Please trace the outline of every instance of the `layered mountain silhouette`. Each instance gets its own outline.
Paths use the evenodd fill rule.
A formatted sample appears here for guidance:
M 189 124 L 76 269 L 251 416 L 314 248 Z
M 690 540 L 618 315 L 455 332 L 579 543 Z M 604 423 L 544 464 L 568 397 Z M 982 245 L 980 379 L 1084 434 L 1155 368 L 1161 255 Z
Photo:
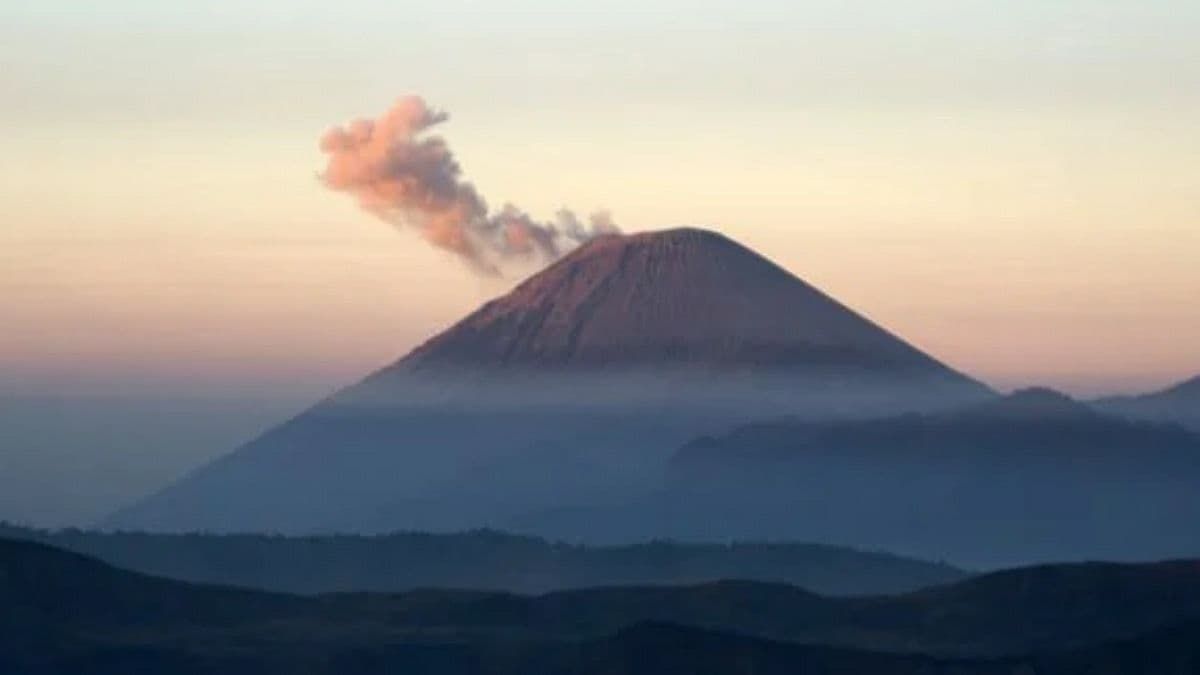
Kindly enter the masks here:
M 672 460 L 673 503 L 688 503 L 690 516 L 677 518 L 677 531 L 689 522 L 761 536 L 801 536 L 822 541 L 875 545 L 928 558 L 943 556 L 964 565 L 995 566 L 1034 560 L 1156 558 L 1200 553 L 1200 538 L 1193 524 L 1200 518 L 1200 497 L 1194 490 L 1200 478 L 1200 437 L 1176 425 L 1135 421 L 1102 412 L 1048 389 L 1031 389 L 957 410 L 865 420 L 820 421 L 789 420 L 748 425 L 721 436 L 697 439 L 683 447 Z
M 1132 418 L 1173 422 L 1186 426 L 1195 431 L 1200 432 L 1200 375 L 1161 391 L 1135 396 L 1123 396 L 1103 398 L 1095 402 L 1096 407 Z
M 821 419 L 935 409 L 991 396 L 988 388 L 938 362 L 750 250 L 718 234 L 696 229 L 596 238 L 390 365 L 106 522 L 105 526 L 131 529 L 289 532 L 451 529 L 503 524 L 520 514 L 554 506 L 622 502 L 657 485 L 671 450 L 690 438 L 757 419 L 787 415 Z
M 807 421 L 787 420 L 746 425 L 720 438 L 697 439 L 683 448 L 673 458 L 679 467 L 704 458 L 743 461 L 802 459 L 806 453 L 880 453 L 887 457 L 947 457 L 968 461 L 1074 463 L 1080 472 L 1126 471 L 1167 473 L 1200 468 L 1200 437 L 1176 426 L 1134 421 L 1100 412 L 1086 404 L 1050 389 L 1032 388 L 964 408 L 925 414 L 911 414 L 868 420 Z
M 88 555 L 124 569 L 180 580 L 295 593 L 319 593 L 361 591 L 394 592 L 436 587 L 535 593 L 596 586 L 673 584 L 692 584 L 732 578 L 793 584 L 826 595 L 865 595 L 898 593 L 964 579 L 969 573 L 951 566 L 880 553 L 814 544 L 757 542 L 711 543 L 646 542 L 612 547 L 575 546 L 492 531 L 456 533 L 400 533 L 373 536 L 337 535 L 314 537 L 287 537 L 275 535 L 106 533 L 76 530 L 43 531 L 0 524 L 0 538 L 36 541 Z
M 470 591 L 430 590 L 399 594 L 362 593 L 303 597 L 183 583 L 126 572 L 91 559 L 38 544 L 0 540 L 0 672 L 36 675 L 55 673 L 337 673 L 341 675 L 405 672 L 441 675 L 545 673 L 613 675 L 666 673 L 836 673 L 998 675 L 1105 673 L 1115 675 L 1182 675 L 1194 673 L 1200 652 L 1200 567 L 1194 560 L 1149 565 L 1061 565 L 1016 569 L 904 595 L 863 598 L 828 598 L 786 585 L 728 581 L 693 586 L 602 588 L 528 596 Z

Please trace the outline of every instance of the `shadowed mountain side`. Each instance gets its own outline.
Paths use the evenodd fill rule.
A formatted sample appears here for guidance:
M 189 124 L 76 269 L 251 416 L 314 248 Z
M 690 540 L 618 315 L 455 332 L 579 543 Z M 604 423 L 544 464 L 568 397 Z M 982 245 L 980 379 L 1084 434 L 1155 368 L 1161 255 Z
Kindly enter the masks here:
M 1195 663 L 1196 617 L 1200 616 L 1200 566 L 1193 561 L 1150 565 L 1060 565 L 1009 571 L 904 596 L 852 599 L 826 599 L 788 586 L 735 582 L 686 587 L 603 588 L 530 597 L 478 592 L 425 591 L 394 595 L 355 594 L 305 598 L 172 582 L 117 570 L 83 557 L 31 543 L 0 540 L 0 668 L 21 673 L 111 672 L 358 673 L 406 672 L 443 673 L 781 672 L 789 664 L 820 673 L 1070 673 L 1094 671 L 1064 669 L 1118 664 L 1155 646 L 1162 650 L 1149 663 L 1170 667 L 1164 670 L 1104 670 L 1119 673 L 1184 673 L 1172 664 Z M 771 639 L 840 644 L 840 649 L 768 643 Z M 879 651 L 942 652 L 941 658 L 874 653 Z M 706 670 L 696 660 L 733 667 L 731 671 Z M 1010 653 L 1012 660 L 977 660 Z M 1031 662 L 1040 666 L 1034 671 L 1018 669 Z
M 735 632 L 720 632 L 657 622 L 646 622 L 619 631 L 609 637 L 546 650 L 537 659 L 533 672 L 550 674 L 595 675 L 660 675 L 666 673 L 686 673 L 690 675 L 846 675 L 869 673 L 873 675 L 1024 675 L 1028 664 L 1022 659 L 987 661 L 955 660 L 788 643 L 749 637 Z
M 696 675 L 793 675 L 798 672 L 814 675 L 911 674 L 918 675 L 1192 675 L 1200 670 L 1200 622 L 1189 622 L 1157 630 L 1134 639 L 1110 642 L 1064 654 L 1054 653 L 995 660 L 950 660 L 799 645 L 660 623 L 641 624 L 621 631 L 611 637 L 567 648 L 552 658 L 539 661 L 535 672 L 610 675 L 658 675 L 662 673 L 688 673 Z
M 1135 419 L 1155 420 L 1178 423 L 1200 433 L 1200 375 L 1161 391 L 1137 396 L 1124 396 L 1099 399 L 1093 403 L 1098 408 Z
M 698 440 L 684 447 L 672 461 L 675 499 L 717 510 L 732 504 L 725 526 L 739 536 L 767 536 L 763 526 L 775 528 L 773 534 L 853 545 L 868 545 L 975 566 L 994 567 L 1039 560 L 1119 559 L 1133 560 L 1200 555 L 1200 538 L 1194 525 L 1200 518 L 1200 438 L 1178 427 L 1126 421 L 1045 390 L 1030 390 L 960 411 L 855 422 L 761 424 L 745 427 L 723 437 Z
M 455 530 L 500 524 L 520 513 L 570 503 L 623 503 L 657 485 L 670 451 L 688 439 L 766 416 L 846 417 L 935 408 L 991 396 L 989 389 L 935 361 L 758 255 L 720 235 L 697 229 L 595 239 L 414 350 L 411 354 L 105 522 L 106 527 L 178 531 L 383 532 L 405 529 Z
M 0 513 L 7 518 L 54 527 L 93 521 L 128 503 L 129 499 L 156 490 L 185 471 L 211 460 L 219 449 L 232 447 L 312 403 L 310 394 L 303 394 L 304 386 L 296 386 L 297 392 L 276 396 L 191 397 L 147 394 L 12 396 L 0 392 Z
M 1200 622 L 1192 621 L 1159 629 L 1137 638 L 1110 642 L 1065 653 L 1043 653 L 1023 657 L 989 660 L 951 660 L 791 644 L 649 621 L 623 630 L 608 638 L 574 645 L 538 659 L 535 672 L 610 675 L 657 675 L 661 673 L 782 675 L 793 675 L 798 672 L 814 675 L 911 674 L 918 675 L 1192 675 L 1200 670 Z
M 1177 426 L 1131 421 L 1102 413 L 1049 389 L 1029 389 L 963 409 L 929 414 L 915 414 L 872 420 L 853 420 L 822 422 L 788 421 L 747 425 L 718 438 L 699 439 L 685 446 L 673 458 L 677 469 L 704 460 L 747 462 L 802 459 L 809 453 L 875 453 L 881 458 L 926 458 L 1008 465 L 1030 462 L 1069 467 L 1081 473 L 1135 472 L 1170 475 L 1178 471 L 1200 469 L 1200 437 Z
M 294 538 L 257 535 L 235 535 L 99 533 L 70 530 L 47 532 L 0 525 L 0 536 L 38 541 L 89 555 L 123 568 L 186 581 L 224 584 L 284 592 L 317 593 L 340 591 L 401 591 L 428 587 L 485 589 L 529 593 L 592 586 L 697 583 L 732 578 L 788 583 L 831 595 L 897 593 L 962 579 L 966 573 L 948 566 L 874 553 L 810 544 L 743 543 L 724 545 L 660 542 L 608 548 L 579 547 L 488 531 L 446 535 L 409 533 L 367 537 L 353 536 Z
M 1115 641 L 1065 654 L 1046 655 L 1032 660 L 1033 672 L 1060 675 L 1180 675 L 1200 672 L 1200 621 L 1194 620 L 1165 627 L 1135 638 Z
M 111 567 L 86 556 L 31 542 L 0 539 L 0 603 L 6 611 L 0 613 L 3 629 L 24 631 L 48 625 L 61 632 L 108 626 L 117 627 L 165 628 L 182 625 L 219 625 L 244 623 L 277 618 L 303 609 L 309 605 L 302 598 L 226 588 L 199 586 L 138 574 Z
M 1200 517 L 1200 438 L 1176 426 L 1131 421 L 1104 414 L 1050 390 L 1030 390 L 950 412 L 904 415 L 870 420 L 817 421 L 791 420 L 748 425 L 721 436 L 701 438 L 682 447 L 670 463 L 670 485 L 656 496 L 622 508 L 545 511 L 512 522 L 509 528 L 572 540 L 600 541 L 632 536 L 709 540 L 725 537 L 799 539 L 886 550 L 983 569 L 1039 561 L 1098 559 L 1147 560 L 1200 554 L 1200 538 L 1194 525 Z

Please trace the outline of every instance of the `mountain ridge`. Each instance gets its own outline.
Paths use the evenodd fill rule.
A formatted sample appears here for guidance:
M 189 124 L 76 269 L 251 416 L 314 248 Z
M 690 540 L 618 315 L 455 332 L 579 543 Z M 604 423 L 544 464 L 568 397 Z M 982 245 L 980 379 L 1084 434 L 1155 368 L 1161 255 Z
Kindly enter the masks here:
M 695 544 L 668 542 L 649 542 L 618 547 L 585 547 L 491 531 L 445 534 L 399 533 L 371 536 L 284 537 L 273 535 L 248 535 L 108 533 L 75 530 L 39 531 L 0 524 L 0 538 L 31 540 L 91 556 L 123 569 L 196 583 L 210 583 L 305 594 L 353 591 L 396 592 L 433 587 L 468 588 L 521 593 L 539 593 L 592 586 L 702 583 L 730 577 L 788 583 L 828 595 L 858 595 L 894 593 L 965 578 L 966 572 L 951 566 L 879 553 L 814 544 L 750 542 Z
M 1190 560 L 1141 565 L 1052 565 L 1009 570 L 909 594 L 845 599 L 823 597 L 789 585 L 728 581 L 688 586 L 595 588 L 530 596 L 472 591 L 428 590 L 397 594 L 354 593 L 304 597 L 179 582 L 132 573 L 44 545 L 0 539 L 0 670 L 27 673 L 227 672 L 231 673 L 334 672 L 342 674 L 401 672 L 455 673 L 625 673 L 622 663 L 656 663 L 631 672 L 696 672 L 695 648 L 735 672 L 762 672 L 747 641 L 769 640 L 788 652 L 771 672 L 794 672 L 795 663 L 814 665 L 815 672 L 1018 674 L 1017 663 L 1091 662 L 1124 645 L 1156 645 L 1182 657 L 1195 655 L 1200 605 L 1200 562 Z M 577 652 L 579 645 L 595 645 L 632 632 L 642 637 L 616 650 Z M 646 633 L 645 625 L 677 625 L 658 639 Z M 1190 673 L 1179 659 L 1162 658 L 1175 667 L 1155 673 Z M 1087 672 L 1057 667 L 1032 671 L 1049 674 Z M 731 639 L 741 642 L 733 650 L 720 647 Z M 1102 672 L 1143 674 L 1137 669 Z M 843 663 L 822 665 L 832 655 Z M 600 659 L 607 667 L 587 667 Z
M 745 536 L 802 537 L 853 546 L 863 542 L 916 557 L 943 558 L 972 567 L 1004 566 L 1037 560 L 1100 558 L 1128 560 L 1200 554 L 1194 523 L 1200 516 L 1200 499 L 1193 490 L 1200 473 L 1200 436 L 1176 424 L 1126 419 L 1047 390 L 1032 390 L 951 410 L 854 420 L 776 420 L 743 425 L 721 435 L 698 438 L 680 448 L 670 463 L 670 487 L 659 508 L 668 513 L 672 504 L 689 503 L 691 513 L 706 507 L 707 518 L 675 516 L 674 528 L 724 519 Z
M 1093 405 L 1108 412 L 1122 415 L 1129 418 L 1157 421 L 1165 421 L 1183 425 L 1200 433 L 1200 374 L 1160 390 L 1137 395 L 1115 396 L 1093 400 Z

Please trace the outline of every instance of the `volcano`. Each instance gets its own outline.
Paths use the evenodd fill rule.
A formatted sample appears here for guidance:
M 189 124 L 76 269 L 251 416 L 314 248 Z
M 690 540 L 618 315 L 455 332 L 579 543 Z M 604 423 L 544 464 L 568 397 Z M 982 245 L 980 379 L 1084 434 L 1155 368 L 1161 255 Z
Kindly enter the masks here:
M 719 234 L 685 228 L 641 234 L 604 236 L 591 241 L 413 350 L 410 354 L 112 518 L 105 526 L 154 530 L 318 532 L 503 526 L 509 516 L 559 505 L 619 500 L 657 481 L 673 448 L 700 433 L 714 433 L 747 421 L 780 415 L 819 418 L 864 416 L 939 408 L 991 397 L 990 390 L 912 346 L 754 252 Z
M 947 368 L 871 323 L 761 256 L 717 233 L 696 229 L 679 229 L 666 232 L 603 237 L 517 287 L 511 294 L 493 301 L 413 352 L 400 363 L 417 367 L 449 364 L 512 368 L 533 367 L 603 368 L 636 366 L 775 367 L 850 365 L 870 369 L 933 373 L 955 378 Z

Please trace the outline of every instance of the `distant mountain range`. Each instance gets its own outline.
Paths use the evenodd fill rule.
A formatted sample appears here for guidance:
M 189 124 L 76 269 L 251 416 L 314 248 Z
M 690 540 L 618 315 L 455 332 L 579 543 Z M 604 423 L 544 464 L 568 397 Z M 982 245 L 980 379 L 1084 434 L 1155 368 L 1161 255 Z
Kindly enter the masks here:
M 1051 389 L 1023 389 L 1012 394 L 967 407 L 937 413 L 913 414 L 867 420 L 765 422 L 744 426 L 718 438 L 709 437 L 692 441 L 672 458 L 677 469 L 710 460 L 726 463 L 752 463 L 799 460 L 812 453 L 846 456 L 853 454 L 879 455 L 878 459 L 945 460 L 955 464 L 973 463 L 1002 467 L 1031 462 L 1070 468 L 1078 475 L 1114 472 L 1127 479 L 1141 473 L 1172 475 L 1200 470 L 1200 437 L 1177 426 L 1137 421 L 1102 413 Z
M 789 414 L 828 418 L 933 409 L 989 397 L 991 390 L 930 357 L 753 252 L 720 235 L 694 228 L 596 239 L 486 305 L 393 364 L 107 520 L 105 527 L 172 531 L 385 532 L 401 529 L 453 530 L 500 525 L 522 514 L 564 504 L 623 502 L 656 486 L 671 450 L 692 437 L 761 418 Z
M 435 587 L 535 593 L 593 586 L 701 583 L 729 578 L 788 583 L 829 595 L 893 594 L 963 579 L 968 573 L 945 564 L 931 563 L 897 556 L 815 544 L 750 542 L 726 544 L 691 544 L 663 541 L 612 547 L 583 547 L 490 531 L 451 534 L 401 533 L 373 536 L 284 537 L 272 535 L 248 535 L 104 533 L 75 530 L 43 531 L 0 525 L 0 537 L 36 541 L 92 556 L 120 568 L 181 580 L 296 593 L 317 593 L 362 591 L 393 592 Z
M 749 425 L 720 436 L 699 439 L 683 447 L 672 460 L 672 499 L 693 505 L 690 522 L 753 536 L 795 536 L 853 545 L 868 541 L 886 549 L 984 567 L 1006 566 L 1034 560 L 1145 559 L 1200 554 L 1200 491 L 1200 437 L 1174 425 L 1134 421 L 1101 412 L 1049 390 L 1034 389 L 953 411 L 888 417 L 863 421 L 783 421 Z
M 1134 418 L 1173 422 L 1186 426 L 1195 431 L 1200 432 L 1200 375 L 1158 392 L 1135 396 L 1124 396 L 1103 398 L 1095 401 L 1094 405 L 1103 410 Z
M 813 673 L 1004 675 L 1028 674 L 1191 675 L 1200 660 L 1200 562 L 1186 561 L 1145 565 L 1060 565 L 1018 569 L 906 595 L 834 600 L 784 585 L 724 582 L 696 586 L 605 588 L 530 596 L 462 591 L 424 591 L 390 595 L 346 594 L 306 598 L 168 581 L 119 570 L 82 556 L 30 542 L 0 542 L 0 671 L 36 675 L 55 673 L 229 673 L 335 673 L 342 675 L 407 672 L 435 675 L 544 674 L 647 675 L 670 672 L 728 674 Z
M 565 539 L 597 542 L 659 537 L 706 541 L 731 536 L 754 539 L 794 539 L 880 549 L 982 569 L 1045 561 L 1105 559 L 1140 560 L 1200 555 L 1200 491 L 1200 437 L 1177 425 L 1133 420 L 1106 413 L 1048 389 L 1031 389 L 950 410 L 855 420 L 780 419 L 745 425 L 719 435 L 701 437 L 682 446 L 671 459 L 664 488 L 651 497 L 616 507 L 547 510 L 512 523 L 511 527 Z

